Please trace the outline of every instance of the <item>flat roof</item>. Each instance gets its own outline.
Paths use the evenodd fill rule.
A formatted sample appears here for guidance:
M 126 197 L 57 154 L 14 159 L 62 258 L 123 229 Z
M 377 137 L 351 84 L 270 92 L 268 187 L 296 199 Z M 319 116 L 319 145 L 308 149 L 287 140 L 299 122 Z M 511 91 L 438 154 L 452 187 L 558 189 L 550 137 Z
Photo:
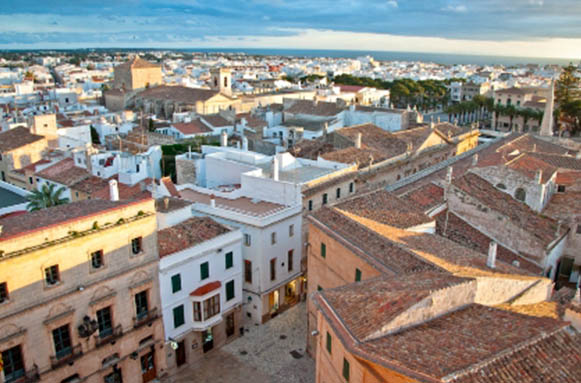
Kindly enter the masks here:
M 228 199 L 216 196 L 215 195 L 216 207 L 228 209 L 242 214 L 260 217 L 271 215 L 286 208 L 284 205 L 263 201 L 256 200 L 245 197 L 241 197 L 234 199 Z M 180 191 L 182 198 L 189 201 L 210 205 L 211 201 L 211 195 L 203 193 L 187 188 Z

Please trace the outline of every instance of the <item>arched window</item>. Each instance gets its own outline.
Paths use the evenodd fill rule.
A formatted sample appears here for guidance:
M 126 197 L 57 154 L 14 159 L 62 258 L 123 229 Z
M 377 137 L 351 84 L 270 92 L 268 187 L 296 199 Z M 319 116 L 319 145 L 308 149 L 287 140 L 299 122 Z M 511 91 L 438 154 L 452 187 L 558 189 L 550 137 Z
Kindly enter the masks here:
M 515 192 L 515 198 L 520 201 L 522 201 L 524 202 L 526 198 L 526 191 L 522 188 L 517 188 Z
M 506 186 L 502 183 L 499 183 L 495 186 L 499 189 L 506 190 Z

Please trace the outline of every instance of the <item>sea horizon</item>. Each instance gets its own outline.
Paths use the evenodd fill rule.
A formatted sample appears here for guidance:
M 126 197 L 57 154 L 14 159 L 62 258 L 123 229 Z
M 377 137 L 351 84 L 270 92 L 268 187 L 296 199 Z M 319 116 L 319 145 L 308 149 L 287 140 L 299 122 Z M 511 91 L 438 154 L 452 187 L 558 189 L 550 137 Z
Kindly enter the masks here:
M 274 56 L 315 58 L 319 57 L 336 58 L 355 58 L 365 56 L 370 56 L 379 61 L 425 62 L 446 65 L 453 65 L 457 64 L 466 65 L 470 64 L 483 66 L 492 65 L 514 66 L 531 64 L 544 65 L 564 65 L 581 63 L 581 59 L 567 58 L 545 58 L 541 57 L 499 56 L 467 54 L 420 52 L 386 51 L 358 50 L 312 49 L 284 49 L 262 48 L 175 48 L 141 47 L 132 48 L 122 47 L 100 47 L 98 48 L 44 49 L 0 49 L 0 52 L 64 52 L 87 51 L 168 51 L 194 53 L 219 53 L 234 54 L 238 53 L 253 56 Z

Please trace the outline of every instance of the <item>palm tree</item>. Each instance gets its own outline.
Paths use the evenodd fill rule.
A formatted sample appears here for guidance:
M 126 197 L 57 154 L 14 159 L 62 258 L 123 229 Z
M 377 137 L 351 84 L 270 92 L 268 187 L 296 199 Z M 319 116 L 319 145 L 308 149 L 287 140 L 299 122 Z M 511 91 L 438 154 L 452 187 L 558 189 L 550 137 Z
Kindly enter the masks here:
M 535 115 L 535 111 L 533 109 L 529 108 L 525 108 L 517 111 L 517 114 L 523 118 L 523 132 L 527 131 L 527 122 L 531 119 L 533 119 Z
M 69 198 L 61 198 L 62 193 L 66 190 L 63 186 L 55 190 L 56 186 L 53 184 L 50 185 L 44 184 L 40 190 L 33 190 L 27 198 L 29 202 L 28 201 L 27 209 L 30 211 L 34 211 L 65 204 L 69 202 Z
M 509 116 L 510 121 L 509 126 L 511 133 L 513 130 L 513 121 L 518 112 L 514 105 L 507 105 L 505 108 L 505 114 Z
M 493 109 L 494 110 L 495 118 L 495 126 L 491 127 L 495 130 L 498 130 L 498 120 L 499 116 L 504 115 L 505 115 L 506 109 L 506 108 L 504 105 L 500 104 L 496 104 Z

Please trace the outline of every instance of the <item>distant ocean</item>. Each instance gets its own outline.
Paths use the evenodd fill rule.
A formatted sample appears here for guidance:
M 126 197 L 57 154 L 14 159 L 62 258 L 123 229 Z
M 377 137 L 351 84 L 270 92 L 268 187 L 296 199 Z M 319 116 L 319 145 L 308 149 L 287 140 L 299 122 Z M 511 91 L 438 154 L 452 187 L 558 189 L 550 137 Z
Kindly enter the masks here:
M 491 65 L 502 65 L 509 66 L 523 64 L 538 64 L 543 65 L 550 64 L 567 65 L 571 62 L 579 65 L 580 59 L 564 59 L 525 57 L 492 56 L 476 55 L 443 54 L 431 53 L 409 52 L 381 51 L 361 51 L 339 50 L 309 50 L 287 49 L 257 49 L 247 48 L 229 49 L 225 48 L 217 49 L 201 49 L 177 49 L 178 51 L 191 52 L 202 52 L 215 53 L 219 52 L 230 53 L 244 53 L 250 55 L 277 56 L 310 57 L 353 58 L 369 55 L 377 60 L 386 61 L 415 61 L 430 62 L 447 65 L 460 64 Z

